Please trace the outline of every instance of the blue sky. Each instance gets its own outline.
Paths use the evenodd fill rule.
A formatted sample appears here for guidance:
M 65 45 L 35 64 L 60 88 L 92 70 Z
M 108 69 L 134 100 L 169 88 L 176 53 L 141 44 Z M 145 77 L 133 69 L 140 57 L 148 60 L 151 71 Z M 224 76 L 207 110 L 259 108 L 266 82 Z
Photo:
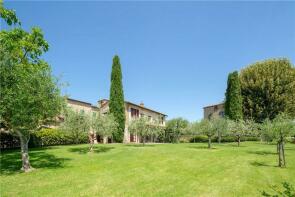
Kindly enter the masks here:
M 165 113 L 171 118 L 180 116 L 192 120 L 197 120 L 203 117 L 203 106 L 221 102 L 224 98 L 227 76 L 229 72 L 240 69 L 252 63 L 269 58 L 282 57 L 289 58 L 294 65 L 295 59 L 295 2 L 289 2 L 73 2 L 32 2 L 5 2 L 6 7 L 15 9 L 23 27 L 28 30 L 33 26 L 41 27 L 50 46 L 50 50 L 44 57 L 51 65 L 55 76 L 63 75 L 61 80 L 71 85 L 63 90 L 73 98 L 89 102 L 94 104 L 100 99 L 109 97 L 110 79 L 112 57 L 117 53 L 120 57 L 122 66 L 125 100 L 137 103 L 144 102 L 146 106 Z

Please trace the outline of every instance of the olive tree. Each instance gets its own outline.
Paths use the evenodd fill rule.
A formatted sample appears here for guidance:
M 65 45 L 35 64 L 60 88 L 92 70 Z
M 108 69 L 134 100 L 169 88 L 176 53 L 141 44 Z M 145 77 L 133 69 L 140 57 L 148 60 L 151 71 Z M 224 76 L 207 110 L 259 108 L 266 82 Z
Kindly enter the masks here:
M 211 121 L 207 119 L 203 119 L 199 124 L 198 122 L 198 129 L 199 133 L 207 136 L 208 138 L 208 148 L 210 149 L 212 147 L 211 144 L 212 137 L 216 135 L 217 133 L 216 128 L 214 126 L 213 121 Z
M 195 143 L 196 136 L 199 134 L 199 122 L 195 121 L 197 122 L 190 122 L 187 127 L 185 131 L 185 133 L 189 136 L 193 137 L 193 142 Z
M 118 126 L 118 124 L 115 120 L 114 116 L 111 114 L 107 114 L 103 115 L 99 114 L 97 115 L 99 116 L 93 117 L 92 122 L 92 129 L 94 132 L 95 133 L 103 137 L 103 143 L 105 143 L 107 142 L 107 138 L 112 136 L 113 132 L 115 132 Z M 90 151 L 91 150 L 92 150 L 93 145 L 92 143 Z
M 25 172 L 29 172 L 33 169 L 30 163 L 28 144 L 31 132 L 39 130 L 42 126 L 59 114 L 62 106 L 63 100 L 61 96 L 57 79 L 52 76 L 50 65 L 45 61 L 41 59 L 42 55 L 49 49 L 49 45 L 43 37 L 42 31 L 38 28 L 33 28 L 28 32 L 22 29 L 19 21 L 16 16 L 14 11 L 5 9 L 0 1 L 0 10 L 1 18 L 12 26 L 7 30 L 4 29 L 0 31 L 0 93 L 1 97 L 0 104 L 0 122 L 1 128 L 10 132 L 20 137 L 22 165 L 21 169 Z
M 240 146 L 241 138 L 242 137 L 246 135 L 247 133 L 247 124 L 246 126 L 245 121 L 241 120 L 236 121 L 232 120 L 228 120 L 228 129 L 231 134 L 236 137 L 238 144 L 238 146 Z
M 268 133 L 268 136 L 274 140 L 277 144 L 278 160 L 279 158 L 278 166 L 281 167 L 286 167 L 285 152 L 285 144 L 286 138 L 291 136 L 294 135 L 295 131 L 295 124 L 294 120 L 289 119 L 286 115 L 282 114 L 280 114 L 271 122 L 267 120 L 263 123 L 263 127 L 262 128 L 264 131 L 264 133 Z
M 190 123 L 186 120 L 182 118 L 176 118 L 169 120 L 166 125 L 166 133 L 168 137 L 170 142 L 179 142 L 179 139 L 181 135 L 185 133 L 189 124 Z
M 145 145 L 146 137 L 150 135 L 151 133 L 151 129 L 149 127 L 149 122 L 147 118 L 145 117 L 141 117 L 136 119 L 135 119 L 130 122 L 128 129 L 128 131 L 132 134 L 140 136 L 141 140 L 142 140 L 143 146 Z
M 228 126 L 228 122 L 226 118 L 214 118 L 212 119 L 211 120 L 213 124 L 213 131 L 214 129 L 217 134 L 218 138 L 218 142 L 220 145 L 221 141 L 222 136 L 224 136 L 227 132 Z
M 64 121 L 61 126 L 61 127 L 67 134 L 67 136 L 71 138 L 73 142 L 77 144 L 80 143 L 82 138 L 86 136 L 87 136 L 90 131 L 90 119 L 89 115 L 82 112 L 78 112 L 71 109 L 72 108 L 67 108 L 64 115 Z

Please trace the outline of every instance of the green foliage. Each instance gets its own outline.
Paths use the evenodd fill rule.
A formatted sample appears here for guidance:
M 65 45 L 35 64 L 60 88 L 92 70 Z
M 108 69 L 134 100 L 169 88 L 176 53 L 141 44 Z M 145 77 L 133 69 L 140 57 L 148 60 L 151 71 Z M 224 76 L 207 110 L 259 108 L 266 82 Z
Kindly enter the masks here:
M 279 113 L 285 113 L 294 118 L 295 116 L 295 69 L 289 60 L 285 59 L 271 59 L 264 61 L 255 63 L 242 70 L 241 69 L 240 78 L 243 100 L 243 111 L 245 118 L 254 120 L 257 122 L 263 122 L 263 120 L 268 119 L 273 120 Z
M 192 142 L 196 143 L 203 142 L 201 143 L 208 142 L 208 136 L 204 135 L 197 135 L 192 138 L 190 140 L 191 144 Z
M 290 137 L 295 134 L 295 124 L 294 120 L 290 119 L 287 115 L 283 114 L 279 114 L 272 122 L 272 129 L 270 130 L 271 134 L 277 142 L 282 141 L 280 140 L 286 141 L 286 137 Z
M 131 121 L 129 125 L 128 130 L 131 134 L 133 134 L 137 135 L 141 137 L 141 141 L 145 144 L 146 138 L 150 136 L 152 136 L 156 137 L 162 133 L 163 132 L 163 128 L 156 123 L 149 121 L 147 117 L 141 117 Z
M 113 114 L 114 117 L 118 125 L 117 131 L 113 133 L 113 139 L 117 142 L 122 142 L 123 140 L 124 133 L 125 127 L 125 110 L 124 97 L 122 81 L 122 76 L 120 60 L 118 56 L 116 56 L 118 55 L 114 56 L 113 61 L 111 77 L 111 78 L 110 99 L 109 104 L 110 113 Z
M 83 134 L 78 136 L 78 138 L 74 139 L 69 135 L 69 133 L 60 129 L 45 129 L 45 128 L 38 131 L 36 131 L 32 132 L 29 145 L 32 147 L 49 146 L 55 145 L 74 144 L 78 143 L 79 144 L 88 142 L 88 137 L 87 133 L 83 133 Z
M 198 135 L 194 137 L 189 139 L 189 142 L 192 143 L 200 143 L 208 142 L 208 136 L 204 135 Z M 235 142 L 237 141 L 235 136 L 226 135 L 221 138 L 221 142 L 223 143 L 228 142 Z M 242 136 L 240 140 L 241 142 L 248 141 L 258 141 L 261 140 L 257 137 L 253 136 Z M 218 136 L 216 136 L 212 138 L 212 142 L 218 142 Z
M 287 115 L 283 114 L 279 114 L 276 118 L 271 121 L 267 120 L 265 120 L 261 126 L 261 130 L 263 137 L 267 139 L 269 141 L 275 141 L 277 144 L 277 151 L 279 158 L 279 167 L 284 167 L 286 166 L 285 155 L 285 145 L 284 145 L 288 138 L 289 137 L 293 136 L 295 133 L 295 124 L 294 120 L 290 119 Z
M 243 118 L 242 105 L 241 87 L 240 85 L 239 76 L 237 71 L 234 72 L 229 74 L 227 83 L 227 87 L 225 97 L 226 95 L 225 104 L 225 116 L 233 120 L 239 120 Z
M 198 130 L 200 134 L 207 135 L 205 136 L 211 137 L 217 134 L 217 133 L 214 126 L 213 122 L 207 119 L 203 119 L 198 125 L 199 125 L 199 129 Z
M 81 112 L 77 112 L 72 110 L 69 108 L 68 108 L 65 113 L 64 117 L 64 121 L 61 126 L 61 129 L 65 131 L 67 133 L 66 135 L 73 141 L 77 144 L 80 143 L 80 138 L 82 138 L 86 135 L 87 136 L 90 131 L 90 117 L 86 114 Z
M 260 128 L 262 135 L 265 140 L 270 142 L 274 141 L 276 142 L 280 142 L 281 140 L 286 141 L 287 138 L 293 136 L 295 133 L 295 122 L 286 115 L 284 114 L 279 114 L 276 118 L 271 121 L 268 119 L 264 120 L 264 121 L 261 125 L 260 123 Z
M 179 141 L 180 136 L 186 133 L 187 133 L 188 125 L 189 127 L 189 122 L 186 120 L 182 118 L 174 118 L 176 119 L 172 119 L 167 122 L 165 131 L 166 139 L 168 142 L 172 142 L 174 143 Z
M 260 128 L 261 136 L 262 137 L 263 141 L 270 142 L 274 141 L 275 136 L 274 138 L 273 127 L 272 122 L 268 119 L 267 119 L 263 121 L 264 122 L 260 124 Z
M 8 30 L 2 30 L 0 33 L 0 82 L 1 80 L 0 89 L 1 98 L 0 103 L 0 123 L 2 128 L 16 134 L 20 137 L 21 144 L 23 167 L 21 168 L 25 171 L 29 171 L 32 169 L 29 162 L 28 149 L 28 144 L 31 132 L 38 129 L 44 124 L 52 119 L 59 114 L 62 106 L 63 100 L 60 95 L 59 86 L 56 79 L 51 75 L 51 67 L 45 61 L 41 59 L 42 54 L 48 50 L 48 43 L 44 40 L 42 31 L 38 28 L 32 28 L 31 32 L 27 32 L 20 27 L 15 27 Z M 10 25 L 19 22 L 13 11 L 4 9 L 1 3 L 1 17 Z
M 15 11 L 13 10 L 6 9 L 3 7 L 3 3 L 2 0 L 0 2 L 0 15 L 1 17 L 8 25 L 17 24 L 21 25 L 21 23 L 17 17 Z
M 242 137 L 247 135 L 251 133 L 249 133 L 249 128 L 246 122 L 242 120 L 235 121 L 233 120 L 228 120 L 228 128 L 230 133 L 234 136 L 235 136 L 238 143 L 238 146 L 240 146 L 241 139 Z
M 114 118 L 115 117 L 111 114 L 106 114 L 104 115 L 98 114 L 98 116 L 92 118 L 92 128 L 96 134 L 97 134 L 104 137 L 111 137 L 115 130 L 117 129 L 118 125 Z
M 274 185 L 272 189 L 275 193 L 276 194 L 272 194 L 265 191 L 262 192 L 262 196 L 269 197 L 280 197 L 278 196 L 287 197 L 295 197 L 295 191 L 292 185 L 286 182 L 283 182 L 283 191 L 275 186 Z

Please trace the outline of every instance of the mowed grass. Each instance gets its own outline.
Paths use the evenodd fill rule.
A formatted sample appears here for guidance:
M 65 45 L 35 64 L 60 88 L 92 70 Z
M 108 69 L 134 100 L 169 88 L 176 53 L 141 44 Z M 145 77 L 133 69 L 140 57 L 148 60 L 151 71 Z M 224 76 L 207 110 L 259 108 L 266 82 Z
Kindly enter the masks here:
M 271 187 L 275 185 L 280 186 L 282 182 L 286 181 L 295 186 L 295 144 L 286 144 L 287 168 L 277 168 L 277 160 L 276 149 L 274 145 L 262 144 L 258 142 L 244 142 L 238 148 L 235 143 L 223 144 L 213 144 L 214 149 L 208 150 L 205 144 L 151 144 L 144 147 L 137 145 L 110 144 L 106 145 L 96 145 L 94 153 L 88 153 L 88 145 L 64 146 L 59 146 L 30 150 L 31 165 L 37 169 L 30 173 L 22 173 L 18 170 L 20 166 L 20 159 L 19 150 L 1 152 L 1 196 L 122 196 L 228 196 L 261 196 L 261 191 L 272 191 Z

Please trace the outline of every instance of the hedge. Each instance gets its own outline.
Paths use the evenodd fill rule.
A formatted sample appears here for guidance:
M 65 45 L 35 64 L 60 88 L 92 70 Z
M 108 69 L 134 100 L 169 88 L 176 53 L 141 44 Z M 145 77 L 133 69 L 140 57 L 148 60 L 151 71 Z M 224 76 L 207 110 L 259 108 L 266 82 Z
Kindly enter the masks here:
M 199 142 L 208 142 L 208 137 L 205 135 L 198 135 L 192 138 L 191 137 L 189 141 L 190 143 Z M 221 142 L 237 142 L 237 138 L 233 136 L 224 136 L 221 138 Z M 253 136 L 243 136 L 242 138 L 241 136 L 241 141 L 258 141 L 261 140 L 257 137 Z M 218 136 L 217 138 L 216 136 L 211 139 L 212 142 L 218 142 Z
M 76 144 L 88 143 L 88 134 L 86 133 L 83 134 L 77 138 L 74 139 L 74 138 L 64 131 L 59 129 L 42 129 L 39 131 L 34 132 L 31 134 L 30 145 L 32 147 L 48 146 L 57 145 Z
M 38 131 L 32 132 L 30 136 L 29 147 L 38 147 L 45 146 L 60 145 L 75 144 L 79 144 L 88 143 L 88 134 L 86 133 L 81 134 L 78 138 L 74 138 L 64 131 L 59 129 L 51 129 L 45 128 Z M 0 132 L 0 138 L 1 144 L 0 148 L 2 149 L 15 148 L 19 148 L 20 144 L 19 137 L 13 135 L 9 133 L 4 132 Z

